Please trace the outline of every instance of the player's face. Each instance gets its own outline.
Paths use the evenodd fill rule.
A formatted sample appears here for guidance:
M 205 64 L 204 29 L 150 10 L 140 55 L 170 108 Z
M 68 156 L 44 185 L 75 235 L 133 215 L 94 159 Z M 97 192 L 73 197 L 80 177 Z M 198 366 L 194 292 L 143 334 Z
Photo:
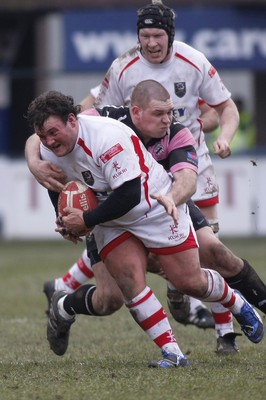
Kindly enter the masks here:
M 144 143 L 148 143 L 150 139 L 155 138 L 163 138 L 171 124 L 173 116 L 173 103 L 171 99 L 169 99 L 165 101 L 152 100 L 149 105 L 146 109 L 139 109 L 138 128 L 141 133 L 141 137 Z
M 45 122 L 41 129 L 37 128 L 36 132 L 40 139 L 43 145 L 50 149 L 56 156 L 60 157 L 64 156 L 72 151 L 75 145 L 77 137 L 78 129 L 78 124 L 76 118 L 73 114 L 69 114 L 67 122 L 65 124 L 59 117 L 55 116 L 50 116 Z
M 171 56 L 168 54 L 167 56 L 168 48 L 168 37 L 167 33 L 163 29 L 151 28 L 144 28 L 139 30 L 139 40 L 143 57 L 147 59 L 149 62 L 157 64 L 167 60 Z

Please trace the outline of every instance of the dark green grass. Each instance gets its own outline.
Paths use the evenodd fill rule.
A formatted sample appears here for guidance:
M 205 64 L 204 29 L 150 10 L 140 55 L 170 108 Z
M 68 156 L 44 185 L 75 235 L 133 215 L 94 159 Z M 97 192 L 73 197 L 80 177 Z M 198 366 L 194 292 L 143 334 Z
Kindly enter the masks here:
M 84 245 L 75 246 L 67 242 L 57 242 L 4 242 L 0 243 L 0 394 L 0 400 L 22 399 L 51 400 L 73 400 L 77 399 L 100 400 L 104 399 L 125 400 L 151 400 L 168 399 L 209 400 L 248 399 L 261 400 L 266 398 L 265 380 L 266 376 L 266 350 L 265 339 L 258 345 L 251 344 L 245 337 L 239 337 L 238 342 L 241 352 L 237 357 L 218 357 L 215 353 L 216 342 L 213 329 L 205 331 L 192 327 L 179 325 L 170 319 L 180 346 L 188 355 L 191 368 L 168 370 L 151 370 L 146 366 L 149 360 L 158 358 L 160 354 L 159 350 L 146 336 L 134 322 L 126 309 L 122 309 L 112 316 L 103 318 L 79 316 L 72 328 L 69 348 L 65 356 L 59 358 L 50 351 L 46 337 L 46 317 L 44 312 L 46 303 L 42 290 L 43 282 L 64 273 L 80 255 Z M 252 239 L 228 239 L 224 240 L 228 246 L 240 256 L 249 259 L 266 282 L 266 238 L 254 238 Z M 166 307 L 165 284 L 159 277 L 148 275 L 148 282 Z

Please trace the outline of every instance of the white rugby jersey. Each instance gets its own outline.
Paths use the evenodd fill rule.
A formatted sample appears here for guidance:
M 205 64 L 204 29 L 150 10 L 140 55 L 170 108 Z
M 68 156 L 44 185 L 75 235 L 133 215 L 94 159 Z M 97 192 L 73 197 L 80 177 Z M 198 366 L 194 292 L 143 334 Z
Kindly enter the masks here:
M 208 105 L 216 106 L 224 102 L 231 97 L 231 94 L 224 85 L 221 80 L 218 73 L 202 53 L 182 42 L 174 41 L 173 46 L 173 51 L 171 57 L 168 61 L 161 64 L 154 64 L 147 61 L 141 54 L 138 45 L 118 58 L 113 62 L 102 83 L 101 89 L 96 101 L 96 107 L 102 107 L 105 105 L 129 105 L 131 93 L 136 85 L 143 80 L 149 79 L 153 79 L 161 83 L 169 92 L 174 104 L 176 117 L 183 124 L 190 129 L 197 144 L 196 148 L 198 155 L 205 153 L 207 149 L 202 131 L 202 126 L 199 118 L 201 113 L 199 107 L 198 102 L 201 97 Z
M 105 118 L 98 116 L 94 116 L 78 115 L 79 128 L 78 137 L 76 143 L 72 152 L 62 157 L 58 157 L 51 151 L 41 144 L 40 149 L 42 159 L 50 161 L 62 168 L 67 176 L 67 181 L 78 179 L 84 182 L 95 191 L 100 202 L 106 199 L 106 198 L 111 191 L 121 186 L 123 183 L 141 176 L 141 202 L 130 211 L 118 220 L 122 225 L 126 225 L 140 219 L 145 218 L 150 209 L 158 207 L 159 202 L 150 198 L 150 194 L 165 194 L 169 191 L 172 184 L 171 179 L 163 167 L 154 160 L 152 156 L 145 148 L 135 133 L 128 127 L 124 124 L 111 118 Z M 185 211 L 185 206 L 180 206 L 179 209 Z M 105 225 L 112 225 L 112 220 Z

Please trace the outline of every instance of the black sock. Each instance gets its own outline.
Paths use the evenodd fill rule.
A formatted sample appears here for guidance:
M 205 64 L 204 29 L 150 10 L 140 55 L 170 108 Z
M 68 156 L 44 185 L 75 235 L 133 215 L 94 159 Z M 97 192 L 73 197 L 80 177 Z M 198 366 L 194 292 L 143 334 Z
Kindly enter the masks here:
M 234 277 L 226 278 L 225 279 L 229 286 L 240 291 L 247 300 L 253 305 L 260 310 L 266 315 L 266 287 L 256 272 L 249 263 L 244 259 L 244 265 L 243 270 Z
M 90 284 L 82 286 L 73 293 L 66 296 L 63 303 L 64 308 L 67 313 L 71 315 L 77 314 L 90 315 L 99 315 L 94 309 L 92 303 L 92 295 L 96 289 L 96 285 L 88 285 Z

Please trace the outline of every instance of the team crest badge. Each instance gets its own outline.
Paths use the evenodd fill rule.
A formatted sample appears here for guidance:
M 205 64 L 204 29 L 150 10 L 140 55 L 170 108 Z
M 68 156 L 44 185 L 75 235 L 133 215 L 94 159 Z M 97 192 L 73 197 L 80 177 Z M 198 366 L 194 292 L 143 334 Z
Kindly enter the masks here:
M 92 186 L 94 183 L 94 179 L 92 173 L 89 171 L 86 171 L 82 172 L 82 175 L 84 180 L 87 185 Z
M 184 82 L 175 82 L 174 84 L 175 94 L 180 98 L 184 97 L 184 96 L 186 93 L 186 83 Z
M 154 153 L 158 156 L 159 156 L 164 153 L 164 148 L 161 142 L 157 143 L 154 147 Z

